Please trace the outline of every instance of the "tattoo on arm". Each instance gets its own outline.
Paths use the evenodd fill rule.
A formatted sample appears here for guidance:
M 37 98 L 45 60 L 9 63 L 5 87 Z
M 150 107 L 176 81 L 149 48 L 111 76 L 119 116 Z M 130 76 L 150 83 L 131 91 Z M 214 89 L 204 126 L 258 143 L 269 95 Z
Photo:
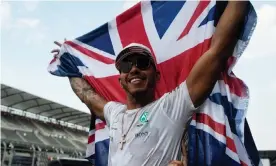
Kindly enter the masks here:
M 107 101 L 95 92 L 95 91 L 87 81 L 82 78 L 72 77 L 73 78 L 69 78 L 72 89 L 82 102 L 86 104 L 89 109 L 98 116 L 101 117 L 103 117 L 103 110 L 104 106 L 107 102 Z
M 94 91 L 90 85 L 83 79 L 79 78 L 69 78 L 72 89 L 75 93 L 80 99 L 83 102 L 85 102 L 85 97 L 90 90 L 92 94 L 93 92 L 94 94 Z

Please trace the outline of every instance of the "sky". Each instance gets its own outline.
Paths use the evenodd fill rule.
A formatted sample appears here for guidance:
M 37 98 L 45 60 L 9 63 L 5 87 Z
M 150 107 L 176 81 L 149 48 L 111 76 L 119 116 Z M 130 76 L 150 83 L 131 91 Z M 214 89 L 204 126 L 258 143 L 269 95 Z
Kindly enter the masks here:
M 68 40 L 73 39 L 86 33 L 111 20 L 117 15 L 136 3 L 134 1 L 84 1 L 80 2 L 68 1 L 1 1 L 1 62 L 1 83 L 23 90 L 36 95 L 80 110 L 85 112 L 89 112 L 85 105 L 82 104 L 72 91 L 67 78 L 63 78 L 50 75 L 47 70 L 47 66 L 52 58 L 50 51 L 56 47 L 53 43 L 54 40 L 63 41 L 65 37 Z M 276 2 L 254 1 L 252 3 L 258 15 L 258 23 L 248 47 L 237 64 L 234 69 L 234 73 L 248 85 L 250 92 L 250 100 L 247 117 L 256 145 L 259 150 L 276 150 L 276 135 L 275 131 L 276 125 L 276 110 L 274 104 L 276 97 L 276 44 Z

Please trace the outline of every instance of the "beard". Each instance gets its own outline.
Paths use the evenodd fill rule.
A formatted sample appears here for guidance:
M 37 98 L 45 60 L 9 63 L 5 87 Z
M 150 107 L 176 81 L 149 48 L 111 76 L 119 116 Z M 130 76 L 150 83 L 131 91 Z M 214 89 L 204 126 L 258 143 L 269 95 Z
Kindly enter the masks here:
M 156 80 L 153 78 L 149 79 L 145 84 L 147 84 L 141 87 L 129 87 L 128 84 L 122 84 L 122 87 L 125 91 L 127 95 L 133 97 L 131 98 L 137 99 L 144 98 L 149 95 L 153 95 L 151 94 L 154 93 L 156 85 Z

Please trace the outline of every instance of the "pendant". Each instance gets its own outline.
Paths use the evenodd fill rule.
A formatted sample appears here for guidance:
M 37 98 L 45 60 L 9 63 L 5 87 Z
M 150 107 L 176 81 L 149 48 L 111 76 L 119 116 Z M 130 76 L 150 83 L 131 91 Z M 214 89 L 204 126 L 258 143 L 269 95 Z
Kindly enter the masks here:
M 126 135 L 122 135 L 121 141 L 119 142 L 120 144 L 120 149 L 122 150 L 125 143 L 126 143 L 125 136 Z

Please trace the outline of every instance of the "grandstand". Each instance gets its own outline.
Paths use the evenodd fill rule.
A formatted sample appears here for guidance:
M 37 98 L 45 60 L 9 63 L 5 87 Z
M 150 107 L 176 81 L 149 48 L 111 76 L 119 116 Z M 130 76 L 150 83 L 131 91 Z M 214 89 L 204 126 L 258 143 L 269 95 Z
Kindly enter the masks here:
M 60 159 L 64 160 L 69 158 L 73 163 L 73 159 L 79 159 L 76 161 L 82 161 L 81 165 L 85 165 L 83 162 L 89 163 L 86 159 L 84 161 L 88 132 L 88 127 L 90 123 L 90 114 L 86 113 L 80 111 L 37 96 L 9 86 L 1 84 L 1 165 L 24 165 L 28 166 L 43 165 L 48 165 L 49 162 L 54 159 Z

